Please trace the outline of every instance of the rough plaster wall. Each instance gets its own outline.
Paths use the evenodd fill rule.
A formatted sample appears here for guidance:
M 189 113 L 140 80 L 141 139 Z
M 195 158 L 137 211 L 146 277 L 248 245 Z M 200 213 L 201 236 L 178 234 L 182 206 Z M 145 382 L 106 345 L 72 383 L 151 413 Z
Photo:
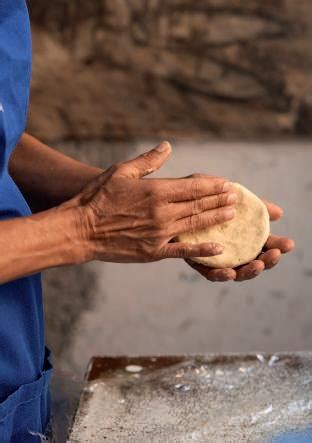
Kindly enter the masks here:
M 143 1 L 115 0 L 56 0 L 50 3 L 43 0 L 31 0 L 29 4 L 32 18 L 34 41 L 34 63 L 29 130 L 47 140 L 56 140 L 68 138 L 118 138 L 181 135 L 203 135 L 229 137 L 267 137 L 298 134 L 311 134 L 312 123 L 312 53 L 311 49 L 312 27 L 312 4 L 310 0 L 199 0 L 147 0 Z

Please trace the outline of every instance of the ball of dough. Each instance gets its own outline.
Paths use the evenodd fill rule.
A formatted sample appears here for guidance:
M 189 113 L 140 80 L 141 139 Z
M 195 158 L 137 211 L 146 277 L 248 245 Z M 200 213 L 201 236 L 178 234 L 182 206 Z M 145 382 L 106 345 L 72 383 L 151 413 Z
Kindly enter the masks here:
M 225 223 L 210 227 L 204 230 L 186 233 L 179 235 L 178 241 L 196 244 L 194 243 L 216 242 L 223 245 L 224 249 L 223 254 L 213 257 L 200 257 L 192 258 L 193 261 L 214 268 L 233 268 L 247 263 L 255 259 L 261 251 L 270 233 L 270 224 L 268 211 L 264 203 L 253 193 L 243 186 L 237 183 L 231 183 L 231 191 L 234 191 L 238 197 L 237 203 L 235 204 L 236 214 L 235 218 Z

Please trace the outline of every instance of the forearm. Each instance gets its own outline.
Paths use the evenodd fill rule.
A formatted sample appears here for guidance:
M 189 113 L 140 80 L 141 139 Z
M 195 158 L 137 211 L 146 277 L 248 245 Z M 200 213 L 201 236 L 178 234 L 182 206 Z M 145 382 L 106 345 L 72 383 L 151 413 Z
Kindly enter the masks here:
M 63 154 L 51 148 L 28 134 L 24 134 L 10 157 L 9 170 L 11 176 L 23 194 L 34 213 L 35 212 L 45 210 L 56 206 L 71 198 L 82 190 L 85 185 L 103 171 L 102 169 L 87 165 Z
M 0 254 L 0 284 L 26 276 L 31 274 L 36 273 L 48 268 L 79 263 L 80 262 L 86 261 L 83 242 L 78 236 L 79 228 L 79 219 L 73 209 L 60 207 L 51 209 L 31 216 L 12 219 L 0 222 L 0 249 L 4 252 Z

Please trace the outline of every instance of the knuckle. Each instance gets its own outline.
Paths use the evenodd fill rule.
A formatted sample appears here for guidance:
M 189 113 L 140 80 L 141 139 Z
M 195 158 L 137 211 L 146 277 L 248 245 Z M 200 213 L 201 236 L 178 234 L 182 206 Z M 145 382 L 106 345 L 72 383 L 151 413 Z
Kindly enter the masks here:
M 199 180 L 196 179 L 192 181 L 191 190 L 191 194 L 194 199 L 197 199 L 199 197 L 200 193 L 200 184 Z
M 223 191 L 224 182 L 217 179 L 215 179 L 214 184 L 214 191 L 215 193 L 219 193 Z
M 215 211 L 210 217 L 210 223 L 214 225 L 217 224 L 221 223 L 223 220 L 223 215 L 221 211 Z
M 190 255 L 191 251 L 191 247 L 187 245 L 182 245 L 179 249 L 175 250 L 177 251 L 177 255 L 180 257 L 188 257 Z
M 192 213 L 196 215 L 204 211 L 205 207 L 205 203 L 204 203 L 203 199 L 199 200 L 194 200 L 192 204 Z
M 220 221 L 221 219 L 220 214 L 217 210 L 217 212 L 214 212 L 210 218 L 211 219 L 211 223 L 214 224 L 218 224 Z
M 189 220 L 189 227 L 191 231 L 194 231 L 200 227 L 202 222 L 202 216 L 198 214 L 194 214 L 196 215 L 191 216 Z
M 217 205 L 215 206 L 219 207 L 224 206 L 227 202 L 227 196 L 228 198 L 227 194 L 220 194 L 216 197 L 217 203 L 216 201 Z

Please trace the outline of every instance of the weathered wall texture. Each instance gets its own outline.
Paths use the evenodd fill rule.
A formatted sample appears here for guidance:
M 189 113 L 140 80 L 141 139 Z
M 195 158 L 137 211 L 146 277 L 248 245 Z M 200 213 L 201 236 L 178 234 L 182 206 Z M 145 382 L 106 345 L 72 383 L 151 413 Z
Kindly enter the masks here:
M 31 0 L 29 4 L 32 18 L 34 41 L 34 60 L 31 111 L 29 130 L 47 140 L 56 140 L 72 138 L 118 138 L 181 135 L 207 135 L 227 137 L 266 137 L 312 133 L 312 4 L 311 0 L 124 0 L 56 0 L 49 2 L 42 0 Z

